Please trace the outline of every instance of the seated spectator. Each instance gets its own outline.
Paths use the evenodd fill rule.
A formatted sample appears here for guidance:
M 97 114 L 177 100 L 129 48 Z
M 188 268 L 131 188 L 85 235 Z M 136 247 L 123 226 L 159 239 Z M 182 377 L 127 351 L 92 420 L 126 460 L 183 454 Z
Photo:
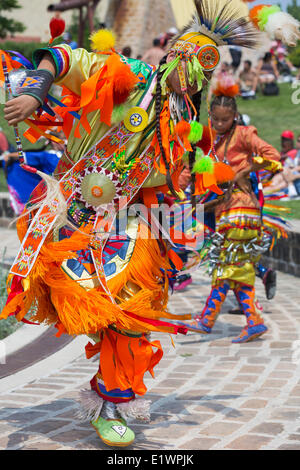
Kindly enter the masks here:
M 258 80 L 262 93 L 266 95 L 278 95 L 279 91 L 278 84 L 277 86 L 277 81 L 279 77 L 279 73 L 276 65 L 273 60 L 272 54 L 269 52 L 267 52 L 262 60 L 260 60 L 257 68 Z
M 293 132 L 289 130 L 285 130 L 281 135 L 281 158 L 282 164 L 288 157 L 292 159 L 296 157 L 297 153 L 297 149 L 295 148 L 294 139 L 294 134 Z
M 299 135 L 296 142 L 296 145 L 297 155 L 296 155 L 299 159 L 300 157 L 300 135 Z
M 284 168 L 288 170 L 289 170 L 289 174 L 290 180 L 294 186 L 296 193 L 297 196 L 300 196 L 300 134 L 297 139 L 296 148 L 296 156 L 293 158 L 290 156 L 287 157 L 284 162 Z
M 252 69 L 252 62 L 248 60 L 244 61 L 244 68 L 240 74 L 239 75 L 239 82 L 240 92 L 241 96 L 245 99 L 255 99 L 256 95 L 256 91 L 258 82 L 258 76 L 256 72 Z
M 288 50 L 286 46 L 282 42 L 277 40 L 272 43 L 272 47 L 270 51 L 274 57 L 276 61 L 277 68 L 280 75 L 280 80 L 283 82 L 292 82 L 294 79 L 293 72 L 296 72 L 296 68 L 294 66 L 288 58 Z
M 121 52 L 122 55 L 128 58 L 130 58 L 132 53 L 132 50 L 130 46 L 127 46 L 123 48 Z
M 237 46 L 231 46 L 230 45 L 229 50 L 232 60 L 231 66 L 234 73 L 236 73 L 236 72 L 239 67 L 241 63 L 242 55 L 242 51 L 241 47 Z
M 267 193 L 273 193 L 280 192 L 291 198 L 300 196 L 300 157 L 298 158 L 292 159 L 288 157 L 285 161 L 283 165 L 283 170 L 272 178 L 271 183 L 267 188 Z
M 295 69 L 293 65 L 289 60 L 288 57 L 288 53 L 286 49 L 282 47 L 278 48 L 276 58 L 277 56 L 277 67 L 280 74 L 280 75 L 285 76 L 292 76 L 292 72 L 296 70 Z
M 164 57 L 165 53 L 160 44 L 160 40 L 156 37 L 153 41 L 153 46 L 149 49 L 148 49 L 144 55 L 143 55 L 141 60 L 151 65 L 159 65 L 160 61 Z
M 6 178 L 9 192 L 11 205 L 16 215 L 20 215 L 24 209 L 25 205 L 34 189 L 41 180 L 42 178 L 37 174 L 31 173 L 25 170 L 20 166 L 19 159 L 19 154 L 16 152 L 10 152 L 8 151 L 3 153 L 2 164 Z M 51 141 L 51 150 L 45 151 L 28 151 L 24 152 L 27 164 L 47 174 L 51 175 L 54 171 L 64 150 L 64 144 L 57 143 Z
M 283 166 L 283 170 L 275 175 L 272 179 L 270 186 L 269 185 L 266 192 L 280 192 L 291 198 L 300 196 L 300 135 L 297 141 L 297 148 L 295 148 L 294 141 L 294 132 L 287 130 L 281 134 L 281 144 L 282 148 L 281 155 L 281 162 Z

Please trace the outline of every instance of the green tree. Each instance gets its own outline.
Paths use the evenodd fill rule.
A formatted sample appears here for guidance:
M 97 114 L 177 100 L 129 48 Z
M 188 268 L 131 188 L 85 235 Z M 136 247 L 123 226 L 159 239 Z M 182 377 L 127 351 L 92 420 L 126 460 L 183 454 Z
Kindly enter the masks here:
M 0 38 L 5 39 L 9 33 L 12 35 L 18 32 L 22 32 L 26 29 L 24 25 L 20 22 L 5 16 L 5 12 L 9 12 L 13 10 L 21 7 L 18 2 L 18 0 L 0 0 Z
M 295 18 L 300 21 L 300 5 L 298 4 L 298 0 L 292 0 L 292 4 L 287 7 L 287 12 L 293 16 Z
M 300 42 L 299 40 L 297 46 L 293 48 L 291 46 L 289 49 L 289 58 L 295 67 L 300 67 Z M 298 4 L 298 0 L 292 0 L 292 4 L 287 7 L 287 12 L 290 14 L 299 21 L 300 21 L 300 5 Z

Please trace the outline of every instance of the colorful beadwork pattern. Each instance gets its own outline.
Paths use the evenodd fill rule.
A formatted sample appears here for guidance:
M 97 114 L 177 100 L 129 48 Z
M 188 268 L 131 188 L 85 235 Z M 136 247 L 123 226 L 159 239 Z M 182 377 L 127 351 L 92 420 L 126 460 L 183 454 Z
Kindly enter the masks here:
M 50 232 L 56 220 L 59 201 L 56 197 L 50 205 L 42 205 L 35 216 L 23 240 L 21 248 L 15 260 L 11 269 L 11 273 L 16 274 L 22 277 L 27 277 L 46 238 Z M 118 149 L 119 143 L 119 139 L 114 138 L 115 132 L 123 139 L 124 135 L 127 142 L 133 133 L 129 134 L 124 126 L 120 124 L 119 129 L 114 128 L 105 136 L 78 162 L 63 177 L 60 181 L 60 190 L 66 201 L 70 205 L 74 190 L 76 184 L 81 172 L 86 168 L 96 165 L 100 167 L 108 160 L 112 157 L 113 153 Z M 27 265 L 24 261 L 23 253 L 28 246 L 32 246 L 34 251 L 35 256 L 28 259 Z M 40 220 L 47 220 L 47 228 L 42 232 L 36 227 L 40 227 Z
M 201 49 L 197 52 L 197 56 L 200 64 L 203 68 L 205 70 L 209 71 L 214 70 L 217 66 L 220 60 L 220 54 L 218 48 L 212 45 L 208 45 L 200 48 Z

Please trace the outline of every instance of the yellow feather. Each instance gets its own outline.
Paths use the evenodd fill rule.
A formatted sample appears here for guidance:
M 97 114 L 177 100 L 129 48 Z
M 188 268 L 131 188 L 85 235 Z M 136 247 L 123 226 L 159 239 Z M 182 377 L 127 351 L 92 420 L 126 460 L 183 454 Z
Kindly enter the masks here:
M 91 46 L 94 51 L 99 51 L 97 52 L 103 51 L 105 52 L 110 50 L 114 47 L 116 40 L 115 34 L 111 31 L 106 29 L 101 29 L 91 34 L 90 38 L 91 42 Z

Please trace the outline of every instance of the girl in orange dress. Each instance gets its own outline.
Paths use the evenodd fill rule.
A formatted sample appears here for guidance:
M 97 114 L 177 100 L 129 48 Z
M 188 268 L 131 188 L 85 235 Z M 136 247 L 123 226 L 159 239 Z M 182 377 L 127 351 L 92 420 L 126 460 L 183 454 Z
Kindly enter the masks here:
M 255 307 L 255 267 L 259 260 L 261 253 L 267 250 L 269 241 L 262 230 L 261 212 L 259 202 L 252 188 L 249 176 L 251 172 L 256 171 L 262 168 L 277 169 L 280 155 L 273 147 L 258 137 L 256 129 L 252 126 L 237 126 L 238 115 L 236 102 L 234 97 L 219 95 L 214 98 L 211 107 L 211 123 L 216 132 L 214 151 L 220 161 L 229 163 L 235 174 L 234 180 L 226 194 L 215 207 L 216 230 L 213 239 L 213 248 L 211 252 L 212 270 L 212 289 L 201 315 L 195 317 L 190 326 L 191 330 L 206 334 L 210 333 L 229 290 L 233 290 L 241 308 L 246 317 L 246 325 L 239 336 L 232 341 L 236 343 L 247 342 L 265 333 L 267 329 L 262 318 L 258 314 Z

